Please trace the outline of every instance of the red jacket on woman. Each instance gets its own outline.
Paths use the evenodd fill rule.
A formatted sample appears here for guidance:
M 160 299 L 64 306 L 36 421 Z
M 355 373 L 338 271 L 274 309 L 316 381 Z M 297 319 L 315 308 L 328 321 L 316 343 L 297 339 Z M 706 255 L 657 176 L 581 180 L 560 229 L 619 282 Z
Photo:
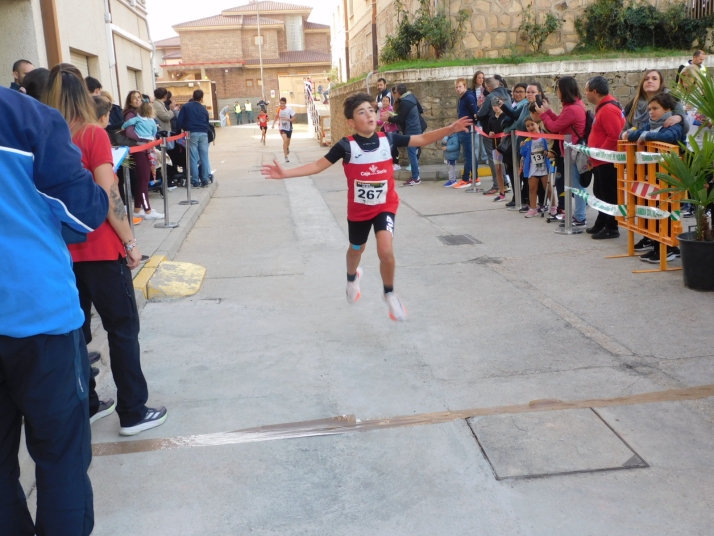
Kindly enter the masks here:
M 618 103 L 616 99 L 610 95 L 606 95 L 597 107 L 595 111 L 595 118 L 588 141 L 589 147 L 616 151 L 619 137 L 625 123 L 625 119 L 621 108 L 615 104 L 606 104 L 610 102 Z M 596 167 L 607 163 L 599 160 L 591 159 L 592 166 Z
M 578 99 L 573 104 L 564 104 L 560 115 L 556 115 L 553 111 L 549 109 L 541 115 L 542 122 L 548 131 L 554 134 L 572 135 L 572 143 L 577 145 L 585 131 L 586 119 L 586 109 L 582 100 Z M 562 140 L 560 146 L 563 155 L 564 153 L 564 146 Z

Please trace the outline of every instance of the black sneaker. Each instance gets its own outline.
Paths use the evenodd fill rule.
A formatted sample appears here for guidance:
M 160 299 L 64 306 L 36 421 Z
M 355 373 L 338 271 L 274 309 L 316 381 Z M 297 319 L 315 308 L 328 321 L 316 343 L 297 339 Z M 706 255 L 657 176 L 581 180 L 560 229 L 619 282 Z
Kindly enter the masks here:
M 149 429 L 162 425 L 167 420 L 167 409 L 164 407 L 159 407 L 157 408 L 147 408 L 147 414 L 140 422 L 132 426 L 126 427 L 120 427 L 119 434 L 123 436 L 132 436 Z
M 654 243 L 651 239 L 644 237 L 640 241 L 636 243 L 634 247 L 634 251 L 637 252 L 650 251 L 654 249 Z
M 601 227 L 592 226 L 592 227 L 587 228 L 586 231 L 587 234 L 597 234 L 605 228 Z
M 675 247 L 668 247 L 668 254 L 670 253 L 674 255 L 674 256 L 678 258 L 681 257 L 681 253 L 679 247 L 673 246 Z
M 527 205 L 522 205 L 519 209 L 519 213 L 527 213 L 530 209 L 531 208 Z
M 92 377 L 96 377 L 99 373 L 100 372 L 98 368 L 96 367 L 90 366 L 90 372 L 92 376 Z
M 649 258 L 653 256 L 656 252 L 659 260 L 659 255 L 657 251 L 653 248 L 652 250 L 640 256 L 639 255 L 639 260 L 647 262 Z
M 107 399 L 109 400 L 99 402 L 99 407 L 97 413 L 96 413 L 90 417 L 90 424 L 100 419 L 109 415 L 114 412 L 116 408 L 116 402 L 112 399 Z
M 619 230 L 615 229 L 611 229 L 603 228 L 598 232 L 591 235 L 592 239 L 607 239 L 618 238 L 620 235 Z
M 652 255 L 647 257 L 644 261 L 654 264 L 659 264 L 660 260 L 660 256 L 659 249 L 655 249 L 652 253 Z M 670 248 L 668 248 L 666 260 L 671 261 L 676 258 L 674 252 L 670 251 Z M 639 259 L 643 260 L 644 256 Z
M 101 358 L 101 354 L 100 352 L 92 351 L 93 352 L 88 352 L 89 361 L 90 365 L 95 363 L 99 361 Z
M 509 208 L 514 207 L 515 207 L 515 201 L 511 201 L 507 203 L 506 202 L 505 207 Z
M 579 220 L 575 218 L 573 218 L 572 225 L 573 228 L 586 228 L 587 224 L 586 225 L 586 220 Z

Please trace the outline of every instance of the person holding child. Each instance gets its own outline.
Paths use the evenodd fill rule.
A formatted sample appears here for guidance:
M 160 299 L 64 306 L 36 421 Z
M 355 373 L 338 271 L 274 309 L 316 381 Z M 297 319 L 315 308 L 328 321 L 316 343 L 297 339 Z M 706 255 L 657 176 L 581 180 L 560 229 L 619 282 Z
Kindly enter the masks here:
M 391 123 L 388 121 L 389 117 L 395 115 L 393 107 L 391 103 L 391 93 L 382 97 L 381 102 L 381 106 L 379 110 L 379 119 L 377 123 L 381 128 L 382 132 L 388 133 L 391 132 L 398 132 L 399 128 L 396 124 Z M 392 147 L 393 170 L 396 171 L 401 170 L 401 166 L 399 164 L 399 155 L 397 147 Z
M 423 147 L 454 133 L 466 131 L 472 122 L 470 118 L 464 117 L 447 127 L 421 134 L 403 135 L 392 133 L 377 132 L 377 118 L 373 97 L 365 93 L 357 93 L 346 98 L 343 105 L 344 114 L 350 127 L 356 131 L 354 135 L 343 138 L 333 146 L 326 155 L 315 162 L 290 169 L 283 169 L 275 159 L 273 164 L 264 165 L 261 171 L 266 178 L 281 179 L 319 174 L 341 159 L 348 183 L 348 202 L 347 209 L 349 245 L 346 256 L 347 272 L 347 283 L 346 296 L 349 303 L 356 303 L 361 295 L 359 283 L 363 272 L 359 265 L 370 231 L 374 228 L 384 293 L 383 297 L 387 305 L 390 318 L 395 321 L 404 321 L 408 313 L 394 291 L 395 259 L 393 249 L 393 237 L 396 213 L 399 203 L 399 197 L 396 191 L 391 156 L 391 147 Z

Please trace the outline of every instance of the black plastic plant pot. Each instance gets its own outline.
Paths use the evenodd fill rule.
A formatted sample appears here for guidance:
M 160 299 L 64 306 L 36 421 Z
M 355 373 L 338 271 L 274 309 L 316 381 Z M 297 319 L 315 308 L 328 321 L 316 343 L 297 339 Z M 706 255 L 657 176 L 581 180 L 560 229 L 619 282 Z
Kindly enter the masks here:
M 714 291 L 714 241 L 697 241 L 695 232 L 686 232 L 679 235 L 680 246 L 684 285 L 691 289 L 705 291 Z

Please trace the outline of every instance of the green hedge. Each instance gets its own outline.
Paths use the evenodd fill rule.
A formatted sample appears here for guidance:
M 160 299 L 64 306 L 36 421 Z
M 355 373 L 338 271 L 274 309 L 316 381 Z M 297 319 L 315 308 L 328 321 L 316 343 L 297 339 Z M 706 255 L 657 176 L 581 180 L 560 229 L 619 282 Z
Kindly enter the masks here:
M 714 27 L 714 17 L 696 20 L 688 18 L 685 3 L 671 3 L 662 11 L 645 2 L 630 0 L 597 0 L 586 7 L 584 13 L 576 19 L 575 25 L 580 41 L 579 47 L 603 50 L 636 50 L 647 47 L 678 49 L 689 49 L 695 46 L 704 49 L 708 29 Z

